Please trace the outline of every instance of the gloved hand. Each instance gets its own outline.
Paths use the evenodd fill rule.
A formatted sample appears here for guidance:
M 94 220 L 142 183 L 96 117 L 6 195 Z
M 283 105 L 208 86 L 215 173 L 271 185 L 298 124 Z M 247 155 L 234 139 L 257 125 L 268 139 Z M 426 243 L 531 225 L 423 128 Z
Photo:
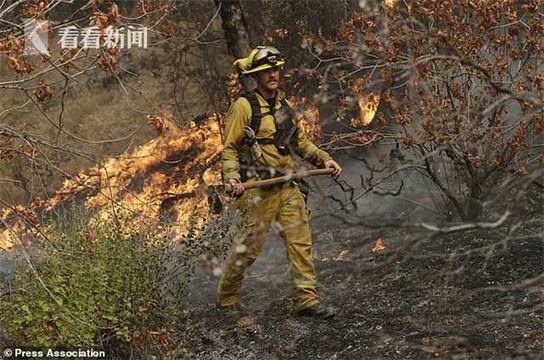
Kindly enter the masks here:
M 235 178 L 232 178 L 228 180 L 228 182 L 231 186 L 231 189 L 230 194 L 231 194 L 236 197 L 238 197 L 242 195 L 244 193 L 245 189 L 244 187 L 239 180 Z
M 338 163 L 332 159 L 326 161 L 325 164 L 324 164 L 326 168 L 330 168 L 334 169 L 334 171 L 332 175 L 333 177 L 338 178 L 342 170 L 342 169 Z

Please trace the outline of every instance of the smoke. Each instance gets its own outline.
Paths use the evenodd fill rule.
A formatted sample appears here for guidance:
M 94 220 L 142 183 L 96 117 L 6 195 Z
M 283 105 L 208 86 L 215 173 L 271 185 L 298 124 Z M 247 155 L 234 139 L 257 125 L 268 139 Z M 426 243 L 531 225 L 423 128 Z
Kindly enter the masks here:
M 332 225 L 344 216 L 359 219 L 364 223 L 376 226 L 410 220 L 432 219 L 437 220 L 445 213 L 445 204 L 439 192 L 433 184 L 417 170 L 416 161 L 409 153 L 400 149 L 395 145 L 382 144 L 367 148 L 356 148 L 350 151 L 344 151 L 334 156 L 343 168 L 343 172 L 337 181 L 329 178 L 312 179 L 310 182 L 315 191 L 310 195 L 310 206 L 312 210 L 312 216 L 319 219 L 320 224 L 326 223 Z
M 14 265 L 13 252 L 5 251 L 0 251 L 0 290 L 13 278 L 13 271 Z M 1 296 L 1 291 L 0 294 Z

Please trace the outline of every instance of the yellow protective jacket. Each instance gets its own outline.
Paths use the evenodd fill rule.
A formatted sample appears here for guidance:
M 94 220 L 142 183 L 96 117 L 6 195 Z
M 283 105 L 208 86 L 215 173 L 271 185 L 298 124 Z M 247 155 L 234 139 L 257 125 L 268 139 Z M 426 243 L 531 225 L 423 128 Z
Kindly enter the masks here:
M 242 96 L 232 104 L 227 114 L 223 144 L 222 159 L 223 174 L 225 182 L 232 178 L 241 180 L 240 167 L 240 161 L 250 159 L 250 150 L 245 141 L 245 127 L 251 124 L 252 113 L 249 101 Z M 320 149 L 308 139 L 298 119 L 292 119 L 298 127 L 296 146 L 297 154 L 307 161 L 317 167 L 322 167 L 331 157 L 328 153 Z M 295 161 L 291 155 L 281 155 L 274 144 L 260 144 L 262 155 L 253 166 L 271 167 L 278 170 L 293 169 L 295 165 Z M 256 93 L 257 98 L 261 107 L 261 114 L 270 113 L 262 117 L 260 127 L 256 134 L 257 139 L 273 139 L 276 129 L 273 116 L 271 115 L 268 103 L 260 94 Z M 275 110 L 281 109 L 282 105 L 280 101 L 286 95 L 281 91 L 277 91 Z

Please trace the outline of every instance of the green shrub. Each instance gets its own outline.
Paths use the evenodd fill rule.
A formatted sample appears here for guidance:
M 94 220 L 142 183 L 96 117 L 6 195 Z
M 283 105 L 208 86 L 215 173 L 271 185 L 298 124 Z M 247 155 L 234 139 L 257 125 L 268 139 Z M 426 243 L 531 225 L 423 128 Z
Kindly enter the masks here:
M 108 354 L 123 357 L 127 354 L 159 352 L 168 342 L 168 329 L 175 329 L 181 309 L 180 302 L 190 275 L 186 266 L 180 266 L 166 231 L 155 225 L 144 225 L 140 222 L 121 222 L 112 218 L 104 221 L 89 221 L 89 217 L 77 211 L 72 211 L 62 219 L 58 218 L 43 227 L 37 243 L 32 249 L 33 256 L 25 251 L 22 255 L 15 272 L 10 295 L 0 299 L 0 322 L 8 336 L 9 342 L 20 347 L 45 348 L 55 347 L 64 348 L 91 347 L 109 349 Z

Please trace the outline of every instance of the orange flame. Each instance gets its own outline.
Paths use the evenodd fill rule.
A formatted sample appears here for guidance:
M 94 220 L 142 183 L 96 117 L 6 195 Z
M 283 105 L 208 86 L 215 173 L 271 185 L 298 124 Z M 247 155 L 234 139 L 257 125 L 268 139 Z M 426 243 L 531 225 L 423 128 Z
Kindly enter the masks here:
M 348 250 L 343 250 L 339 252 L 332 260 L 337 261 L 341 261 L 345 260 L 349 253 Z
M 382 238 L 378 238 L 373 248 L 372 247 L 372 252 L 373 252 L 377 253 L 385 251 L 386 249 L 384 242 Z
M 384 0 L 384 5 L 388 8 L 394 8 L 396 4 L 396 0 Z
M 369 125 L 372 121 L 377 111 L 378 106 L 380 102 L 380 94 L 376 95 L 370 91 L 370 78 L 357 78 L 350 84 L 350 88 L 354 97 L 357 102 L 359 112 L 359 116 L 351 119 L 351 126 L 356 127 L 363 127 Z
M 20 238 L 24 228 L 22 220 L 16 227 L 17 214 L 21 211 L 47 213 L 59 206 L 65 206 L 77 200 L 81 201 L 86 208 L 98 210 L 98 219 L 107 217 L 114 213 L 129 220 L 135 220 L 141 217 L 155 221 L 163 221 L 163 215 L 167 212 L 169 222 L 176 227 L 177 234 L 182 235 L 188 231 L 190 226 L 201 227 L 208 215 L 205 186 L 220 181 L 220 171 L 219 156 L 222 146 L 220 132 L 221 116 L 217 114 L 212 116 L 198 126 L 194 125 L 187 129 L 181 129 L 173 123 L 160 127 L 164 131 L 160 136 L 137 148 L 130 153 L 116 158 L 107 159 L 104 163 L 84 171 L 73 178 L 65 181 L 62 187 L 48 200 L 37 199 L 31 209 L 5 210 L 1 217 L 4 223 L 12 226 L 0 230 L 0 247 L 7 248 L 14 244 L 16 236 Z
M 323 133 L 319 119 L 319 109 L 315 106 L 309 103 L 308 99 L 303 97 L 298 100 L 291 96 L 288 100 L 291 105 L 300 112 L 299 120 L 305 132 L 312 141 L 316 141 L 323 136 Z
M 351 126 L 356 127 L 361 127 L 368 126 L 372 121 L 377 111 L 378 106 L 380 102 L 380 96 L 371 94 L 369 95 L 360 95 L 357 97 L 357 101 L 359 108 L 359 117 L 351 118 Z

